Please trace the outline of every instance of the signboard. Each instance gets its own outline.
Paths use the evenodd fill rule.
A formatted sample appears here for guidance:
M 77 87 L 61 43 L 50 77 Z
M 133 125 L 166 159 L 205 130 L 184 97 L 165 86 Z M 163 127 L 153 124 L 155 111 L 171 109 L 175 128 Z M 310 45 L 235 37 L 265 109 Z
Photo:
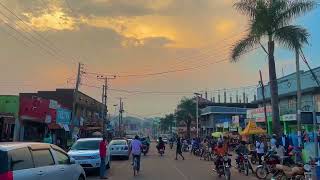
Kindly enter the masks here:
M 223 125 L 224 128 L 228 128 L 229 127 L 229 123 L 228 122 L 224 122 Z
M 296 114 L 287 114 L 282 116 L 282 121 L 296 121 L 297 119 Z
M 54 100 L 50 100 L 49 107 L 51 109 L 57 109 L 59 105 L 58 106 L 58 102 Z
M 70 111 L 67 109 L 62 108 L 58 108 L 57 111 L 57 113 L 56 122 L 60 124 L 65 124 L 69 125 L 70 124 L 71 116 L 71 111 Z
M 232 123 L 235 124 L 239 124 L 239 116 L 232 116 Z
M 247 110 L 247 118 L 249 119 L 253 119 L 257 122 L 265 122 L 264 106 L 259 108 Z M 266 106 L 266 109 L 267 117 L 271 117 L 272 115 L 272 110 L 271 106 Z
M 50 115 L 46 115 L 45 119 L 45 123 L 47 123 L 47 124 L 51 123 L 52 119 Z

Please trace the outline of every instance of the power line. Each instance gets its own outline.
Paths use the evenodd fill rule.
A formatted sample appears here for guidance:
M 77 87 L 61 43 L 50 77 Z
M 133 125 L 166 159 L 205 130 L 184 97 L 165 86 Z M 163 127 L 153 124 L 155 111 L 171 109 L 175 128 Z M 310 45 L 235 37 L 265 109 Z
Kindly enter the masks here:
M 55 44 L 42 35 L 36 31 L 35 31 L 33 27 L 32 27 L 21 18 L 13 11 L 2 3 L 0 1 L 0 6 L 1 6 L 7 11 L 11 14 L 17 19 L 23 23 L 31 32 L 22 27 L 18 24 L 15 24 L 19 27 L 20 27 L 24 33 L 26 33 L 30 35 L 33 38 L 40 44 L 48 49 L 47 51 L 51 50 L 57 57 L 59 54 L 59 58 L 64 58 L 64 56 L 60 54 L 59 50 L 55 45 Z M 7 21 L 13 21 L 11 18 L 1 11 L 0 12 L 1 14 L 9 20 Z M 31 33 L 33 33 L 37 36 L 35 36 Z M 72 57 L 73 62 L 74 60 Z M 23 31 L 23 30 L 27 30 L 25 31 Z

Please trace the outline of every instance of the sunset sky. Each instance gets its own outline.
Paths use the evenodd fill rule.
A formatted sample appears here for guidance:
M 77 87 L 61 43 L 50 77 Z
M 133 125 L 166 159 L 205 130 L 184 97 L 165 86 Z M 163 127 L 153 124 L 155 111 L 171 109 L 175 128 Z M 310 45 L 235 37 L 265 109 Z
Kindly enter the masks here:
M 180 99 L 184 96 L 192 96 L 192 92 L 209 91 L 209 97 L 217 95 L 217 90 L 227 88 L 237 88 L 229 92 L 233 95 L 237 89 L 241 94 L 244 87 L 251 86 L 245 90 L 251 95 L 254 91 L 251 85 L 257 85 L 259 68 L 263 70 L 264 78 L 268 76 L 267 69 L 266 54 L 260 49 L 255 50 L 242 57 L 239 63 L 230 63 L 230 47 L 238 40 L 246 34 L 247 19 L 233 9 L 234 0 L 1 0 L 0 9 L 0 71 L 0 94 L 17 94 L 21 92 L 34 92 L 38 90 L 53 90 L 57 88 L 69 88 L 74 87 L 77 65 L 79 61 L 83 63 L 87 73 L 83 75 L 80 90 L 100 100 L 102 90 L 95 87 L 102 86 L 102 82 L 96 80 L 95 73 L 117 75 L 117 79 L 110 81 L 109 102 L 109 111 L 113 113 L 115 108 L 111 105 L 118 103 L 118 97 L 124 97 L 125 107 L 129 113 L 145 117 L 172 112 Z M 291 23 L 302 25 L 308 29 L 311 35 L 310 44 L 303 49 L 312 67 L 319 67 L 320 51 L 320 8 Z M 277 46 L 276 55 L 278 77 L 294 72 L 294 53 Z M 18 19 L 7 10 L 15 14 L 24 21 Z M 159 75 L 151 75 L 159 72 Z M 307 67 L 302 65 L 303 70 Z

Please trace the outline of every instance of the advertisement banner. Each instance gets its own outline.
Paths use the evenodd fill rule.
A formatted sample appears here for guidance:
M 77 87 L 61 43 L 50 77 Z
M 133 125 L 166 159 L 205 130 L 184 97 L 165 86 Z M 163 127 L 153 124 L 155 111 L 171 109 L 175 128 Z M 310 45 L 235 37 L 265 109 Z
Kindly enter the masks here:
M 253 119 L 257 122 L 265 122 L 264 106 L 259 108 L 247 110 L 247 118 L 249 119 Z M 272 110 L 271 106 L 266 106 L 266 108 L 267 118 L 272 116 Z
M 71 111 L 67 109 L 62 108 L 58 108 L 57 111 L 57 113 L 56 122 L 60 124 L 64 124 L 69 125 L 71 120 Z

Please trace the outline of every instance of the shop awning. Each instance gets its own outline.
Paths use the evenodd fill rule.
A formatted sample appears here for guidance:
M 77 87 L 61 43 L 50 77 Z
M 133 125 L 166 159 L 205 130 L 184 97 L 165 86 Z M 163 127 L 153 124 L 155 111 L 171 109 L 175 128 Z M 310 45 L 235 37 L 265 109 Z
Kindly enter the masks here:
M 259 127 L 255 124 L 257 123 L 251 120 L 246 127 L 240 134 L 241 135 L 248 135 L 261 134 L 265 134 L 266 132 L 265 130 L 260 127 Z

